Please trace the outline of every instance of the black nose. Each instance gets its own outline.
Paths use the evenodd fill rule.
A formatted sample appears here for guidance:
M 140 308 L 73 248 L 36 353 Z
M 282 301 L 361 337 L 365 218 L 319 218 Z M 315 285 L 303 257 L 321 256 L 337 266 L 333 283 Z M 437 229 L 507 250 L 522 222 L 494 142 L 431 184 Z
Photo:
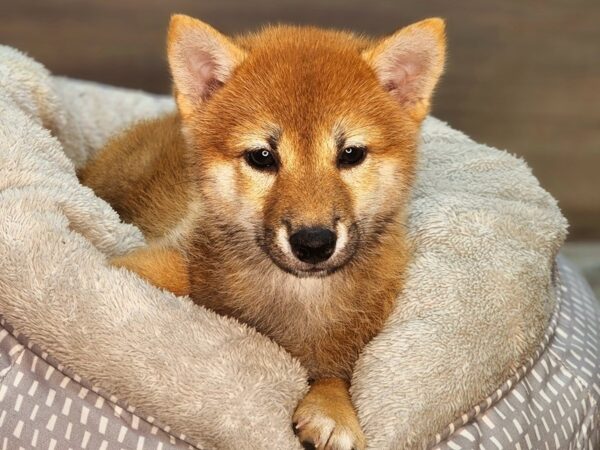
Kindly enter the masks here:
M 329 229 L 314 227 L 309 228 L 303 228 L 291 235 L 289 239 L 293 253 L 300 260 L 307 263 L 315 264 L 327 260 L 334 252 L 336 241 L 336 234 Z

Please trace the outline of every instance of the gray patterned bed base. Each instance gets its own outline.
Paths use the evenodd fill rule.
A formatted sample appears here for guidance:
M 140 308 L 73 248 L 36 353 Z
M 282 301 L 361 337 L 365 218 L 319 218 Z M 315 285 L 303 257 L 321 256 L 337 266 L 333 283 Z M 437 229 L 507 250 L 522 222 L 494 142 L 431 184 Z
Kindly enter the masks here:
M 557 264 L 557 287 L 559 301 L 546 335 L 536 355 L 499 389 L 440 433 L 429 447 L 436 450 L 473 449 L 600 449 L 600 306 L 587 284 L 568 261 L 559 257 Z M 49 354 L 20 335 L 15 335 L 10 325 L 0 319 L 0 449 L 36 448 L 60 450 L 65 449 L 194 449 L 184 435 L 174 434 L 166 425 L 136 412 L 134 407 L 92 385 L 64 367 Z

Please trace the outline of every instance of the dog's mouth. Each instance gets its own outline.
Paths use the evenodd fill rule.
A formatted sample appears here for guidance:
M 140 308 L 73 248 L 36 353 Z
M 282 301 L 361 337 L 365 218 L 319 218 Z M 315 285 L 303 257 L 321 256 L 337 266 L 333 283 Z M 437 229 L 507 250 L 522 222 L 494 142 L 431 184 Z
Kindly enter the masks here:
M 287 236 L 283 236 L 281 230 L 276 231 L 266 228 L 263 235 L 258 241 L 261 248 L 275 265 L 280 269 L 299 278 L 323 278 L 333 274 L 344 268 L 353 258 L 357 250 L 358 236 L 357 226 L 354 224 L 344 229 L 336 243 L 335 248 L 327 258 L 317 262 L 312 262 L 302 261 L 296 252 L 292 250 L 288 242 Z
M 291 265 L 285 263 L 273 257 L 274 256 L 270 253 L 267 255 L 271 258 L 272 262 L 282 270 L 299 278 L 323 278 L 333 274 L 344 267 L 346 263 L 343 264 L 325 268 L 314 267 L 305 269 L 303 268 L 298 268 Z
M 299 278 L 324 278 L 337 272 L 343 268 L 351 259 L 351 257 L 340 263 L 334 265 L 332 264 L 322 265 L 324 264 L 314 265 L 298 264 L 293 262 L 291 263 L 274 255 L 271 251 L 265 251 L 273 263 L 282 270 Z

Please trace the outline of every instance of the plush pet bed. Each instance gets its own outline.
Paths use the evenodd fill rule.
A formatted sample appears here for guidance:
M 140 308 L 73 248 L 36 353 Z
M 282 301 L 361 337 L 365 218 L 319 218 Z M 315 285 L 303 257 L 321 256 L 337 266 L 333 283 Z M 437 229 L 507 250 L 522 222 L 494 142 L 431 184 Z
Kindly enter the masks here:
M 0 400 L 0 443 L 7 448 L 157 448 L 300 449 L 290 425 L 294 407 L 307 389 L 305 370 L 276 344 L 247 327 L 149 285 L 134 274 L 107 266 L 107 259 L 145 244 L 138 229 L 120 222 L 112 208 L 78 183 L 75 172 L 111 135 L 135 121 L 173 110 L 171 99 L 51 76 L 42 66 L 11 48 L 0 47 Z M 419 173 L 407 226 L 415 250 L 406 288 L 385 328 L 364 350 L 353 376 L 352 396 L 371 448 L 458 448 L 547 441 L 552 448 L 566 441 L 592 445 L 598 437 L 599 335 L 592 323 L 600 318 L 598 306 L 566 263 L 558 263 L 559 280 L 554 278 L 555 256 L 565 237 L 566 224 L 553 198 L 540 187 L 525 163 L 508 154 L 476 143 L 432 117 L 424 126 Z M 565 404 L 552 400 L 565 393 Z

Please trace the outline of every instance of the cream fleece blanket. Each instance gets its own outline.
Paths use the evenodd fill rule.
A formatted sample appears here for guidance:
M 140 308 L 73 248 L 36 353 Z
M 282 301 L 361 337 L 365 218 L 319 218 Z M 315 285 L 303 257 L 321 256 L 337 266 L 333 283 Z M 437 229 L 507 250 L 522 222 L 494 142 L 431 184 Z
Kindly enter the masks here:
M 197 442 L 199 447 L 231 449 L 259 448 L 300 449 L 290 427 L 291 414 L 307 387 L 303 368 L 277 345 L 247 327 L 148 285 L 134 274 L 107 266 L 107 258 L 145 244 L 138 229 L 120 222 L 114 210 L 78 182 L 74 171 L 113 134 L 135 120 L 160 114 L 174 108 L 170 99 L 51 76 L 42 66 L 11 48 L 0 47 L 0 314 L 15 327 L 79 374 Z M 415 251 L 405 291 L 383 332 L 368 345 L 358 363 L 353 379 L 352 395 L 371 449 L 422 447 L 433 435 L 494 390 L 533 353 L 541 338 L 554 305 L 550 279 L 554 258 L 565 236 L 566 224 L 553 198 L 540 187 L 524 162 L 508 154 L 476 143 L 435 119 L 425 121 L 419 173 L 409 218 L 409 232 Z

